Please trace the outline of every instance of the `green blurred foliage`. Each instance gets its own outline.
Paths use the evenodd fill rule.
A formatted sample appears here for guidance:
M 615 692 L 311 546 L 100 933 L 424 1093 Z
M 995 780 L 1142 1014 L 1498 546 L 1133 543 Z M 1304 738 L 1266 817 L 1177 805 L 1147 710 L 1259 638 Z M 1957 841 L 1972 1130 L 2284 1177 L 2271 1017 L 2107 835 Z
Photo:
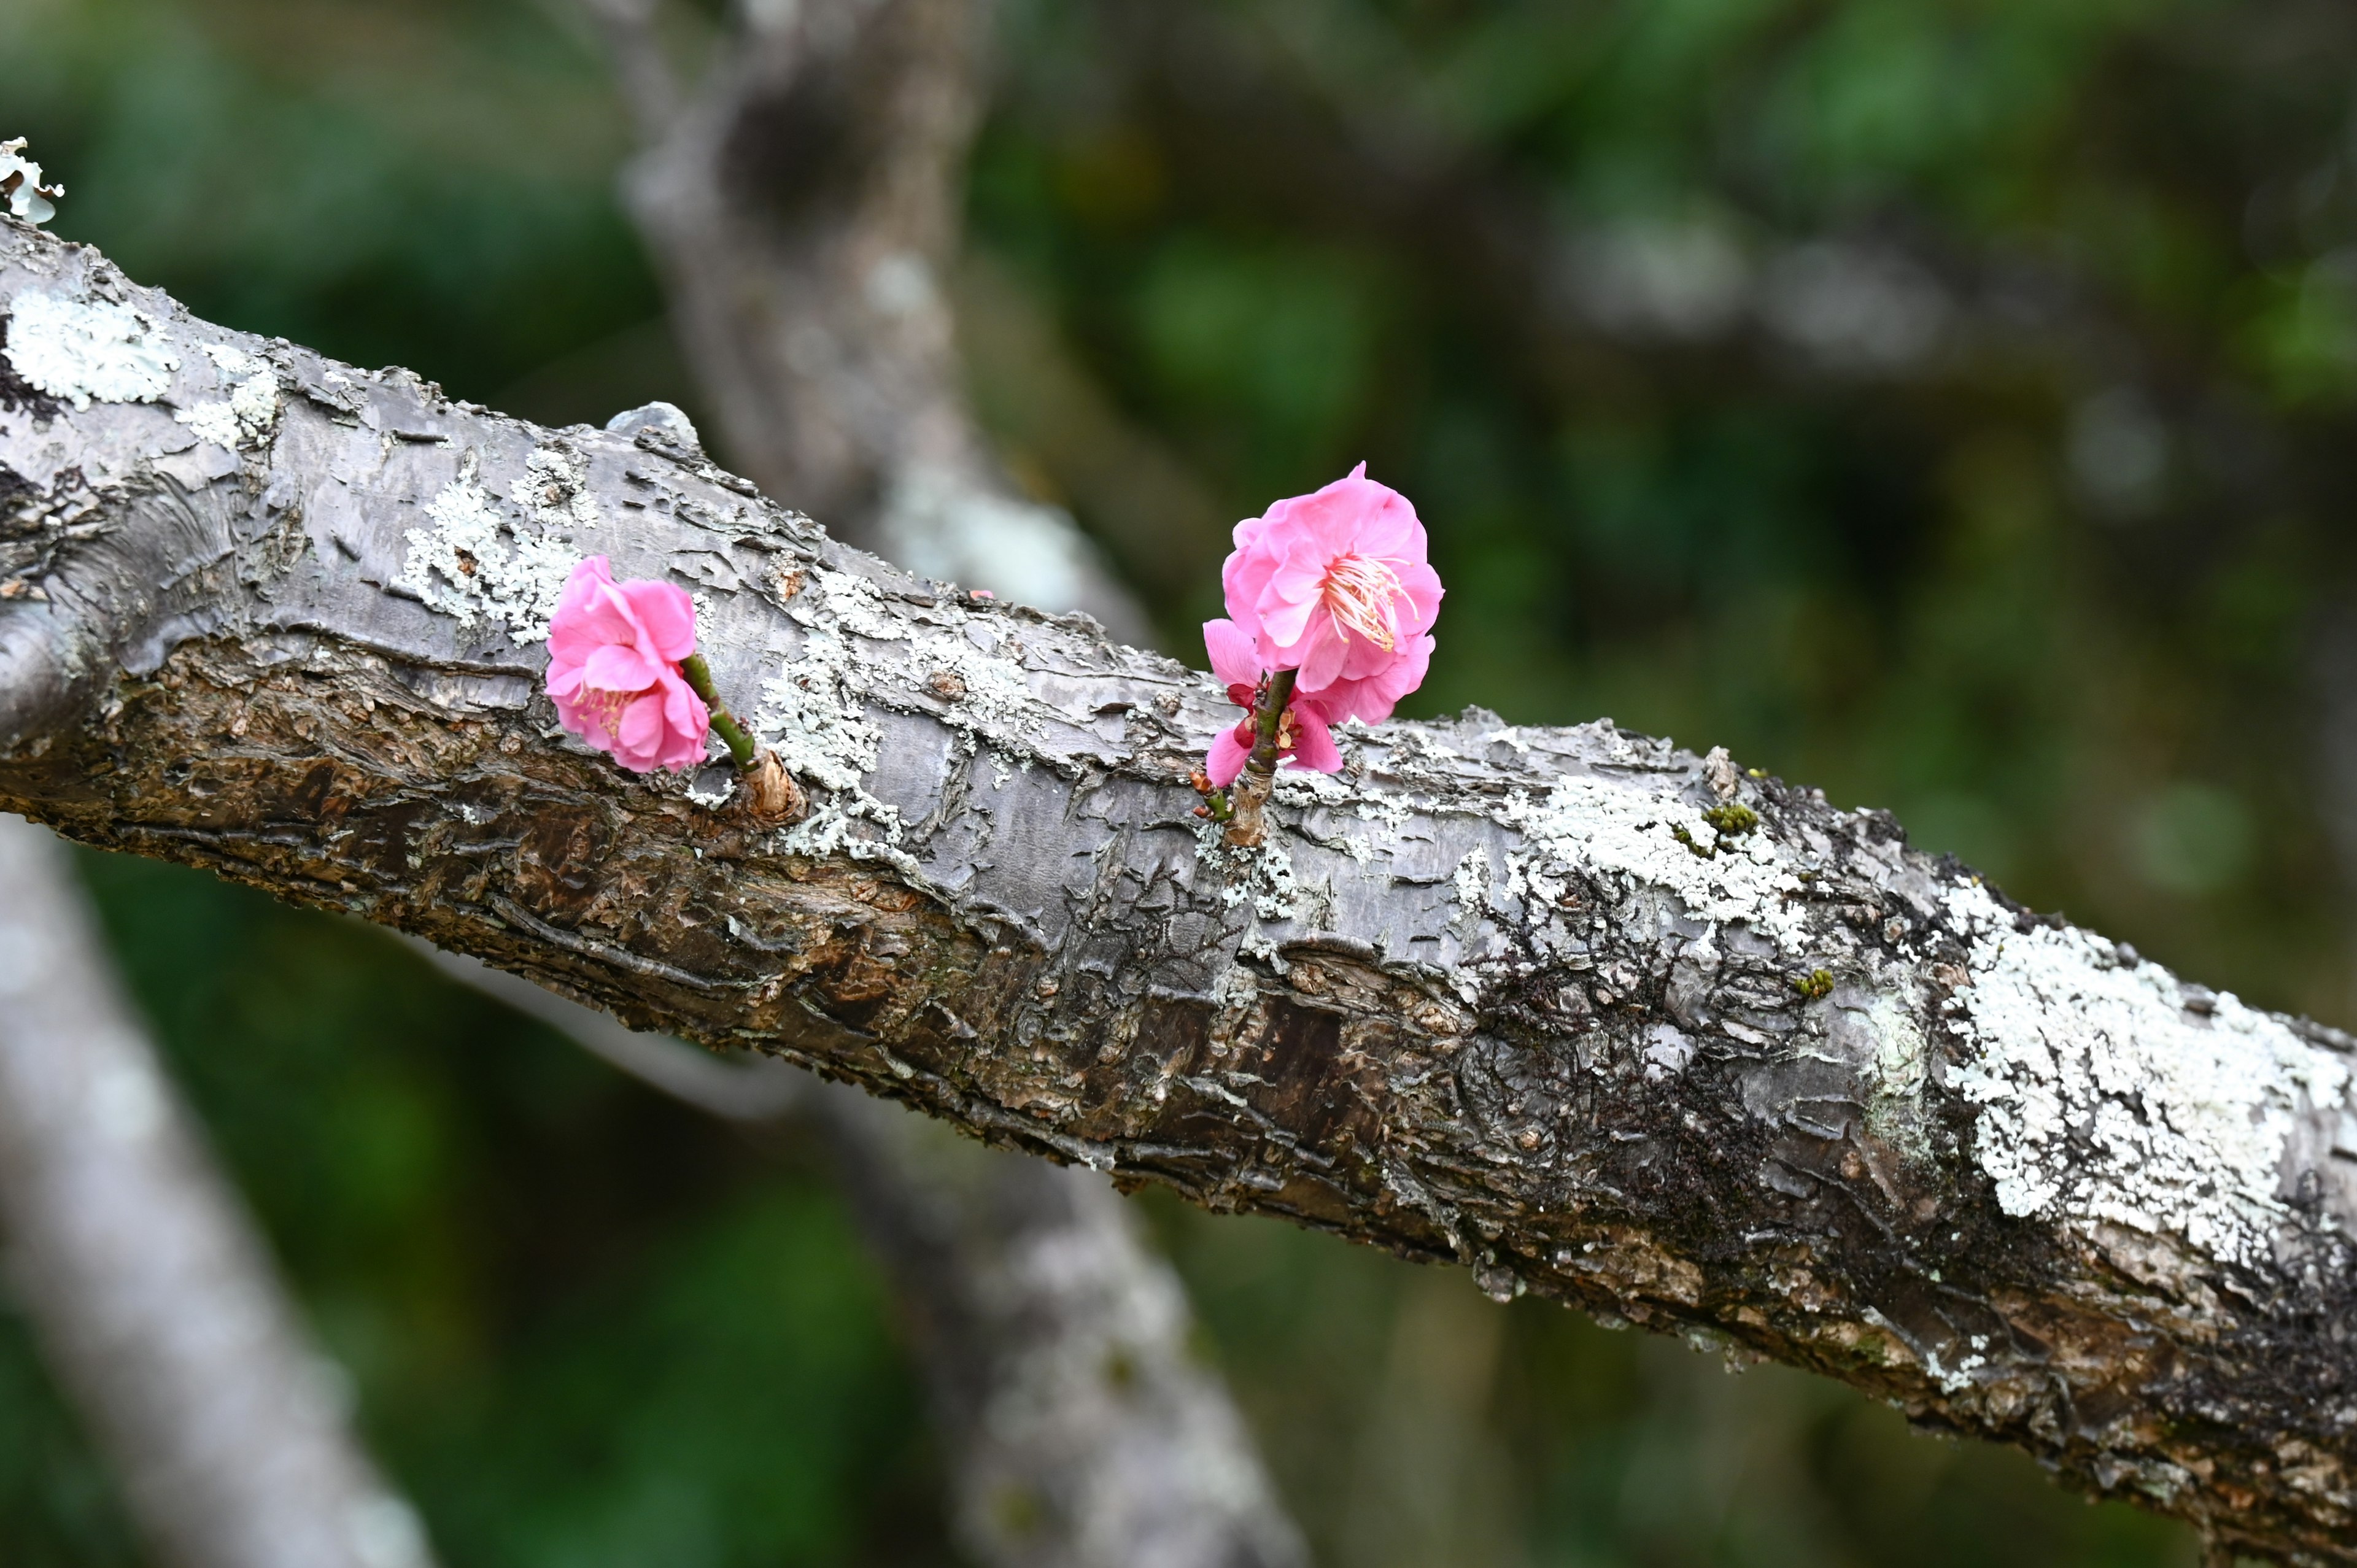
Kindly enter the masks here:
M 574 1047 L 457 986 L 379 932 L 282 908 L 263 896 L 157 864 L 89 854 L 84 861 L 135 994 L 299 1290 L 326 1347 L 354 1381 L 367 1434 L 425 1513 L 447 1563 L 568 1568 L 662 1563 L 697 1568 L 938 1561 L 938 1480 L 887 1303 L 827 1186 L 785 1153 L 748 1144 L 621 1079 Z M 21 1444 L 27 1454 L 0 1476 L 0 1538 L 13 1564 L 134 1562 L 45 1398 L 0 1415 L 0 1465 Z M 11 1322 L 0 1377 L 30 1383 L 23 1339 Z
M 1477 702 L 1523 723 L 1614 717 L 1895 811 L 1919 842 L 2253 999 L 2350 1022 L 2348 883 L 2327 824 L 2351 808 L 2316 763 L 2321 696 L 2354 677 L 2319 654 L 2351 598 L 2345 505 L 2357 409 L 2357 15 L 2301 0 L 1002 0 L 995 104 L 973 171 L 973 241 L 1053 322 L 1071 371 L 1235 518 L 1366 461 L 1417 500 L 1450 591 L 1425 712 Z M 788 1150 L 748 1147 L 650 1098 L 371 938 L 178 873 L 111 861 L 91 867 L 143 1000 L 357 1392 L 367 1427 L 455 1565 L 940 1561 L 937 1474 L 890 1316 L 831 1198 Z M 597 59 L 562 0 L 11 0 L 0 8 L 0 134 L 24 134 L 70 192 L 58 224 L 211 317 L 368 363 L 406 362 L 462 395 L 559 423 L 689 391 L 611 186 L 628 139 Z M 1149 1204 L 1322 1562 L 1344 1564 L 2163 1564 L 2193 1561 L 2183 1531 L 2064 1497 L 2018 1455 L 1906 1435 L 1899 1417 L 1825 1383 L 1623 1333 L 1277 1226 Z M 132 1563 L 120 1510 L 11 1320 L 0 1320 L 0 1541 L 12 1563 Z M 1202 585 L 1154 606 L 1174 651 L 1217 600 L 1209 558 L 1162 576 Z M 1010 469 L 1056 495 L 1054 464 L 1010 450 Z M 977 360 L 981 406 L 1012 372 Z

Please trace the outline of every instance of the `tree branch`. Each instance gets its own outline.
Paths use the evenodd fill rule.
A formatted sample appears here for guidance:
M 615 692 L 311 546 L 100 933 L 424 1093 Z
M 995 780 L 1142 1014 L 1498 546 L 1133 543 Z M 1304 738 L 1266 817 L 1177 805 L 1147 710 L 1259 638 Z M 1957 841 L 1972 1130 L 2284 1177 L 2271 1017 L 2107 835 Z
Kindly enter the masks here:
M 383 1484 L 347 1429 L 333 1390 L 337 1373 L 312 1349 L 254 1232 L 121 994 L 90 912 L 51 834 L 12 817 L 0 816 L 0 1204 L 9 1235 L 11 1274 L 48 1359 L 113 1462 L 134 1516 L 160 1561 L 188 1568 L 427 1568 L 431 1559 L 413 1512 Z
M 1344 733 L 1345 771 L 1279 780 L 1268 849 L 1237 855 L 1200 830 L 1185 775 L 1228 714 L 1209 678 L 1102 639 L 1092 625 L 963 596 L 849 551 L 664 435 L 546 431 L 447 400 L 402 371 L 367 373 L 204 325 L 81 250 L 13 225 L 0 234 L 13 408 L 0 415 L 0 463 L 12 477 L 0 643 L 17 650 L 0 735 L 0 800 L 93 843 L 186 861 L 468 951 L 648 1026 L 769 1051 L 926 1109 L 993 1141 L 1470 1269 L 1493 1295 L 1523 1291 L 1835 1375 L 1934 1425 L 2024 1446 L 2077 1485 L 2195 1520 L 2221 1544 L 2310 1564 L 2355 1563 L 2357 1381 L 2348 1342 L 2357 1145 L 2347 1037 L 2180 982 L 2122 947 L 2018 909 L 1956 865 L 1910 853 L 1894 822 L 1612 727 L 1523 729 L 1484 714 Z M 813 795 L 813 815 L 782 833 L 757 832 L 724 800 L 720 768 L 692 784 L 626 776 L 562 737 L 538 689 L 543 618 L 565 566 L 587 552 L 697 586 L 711 668 Z

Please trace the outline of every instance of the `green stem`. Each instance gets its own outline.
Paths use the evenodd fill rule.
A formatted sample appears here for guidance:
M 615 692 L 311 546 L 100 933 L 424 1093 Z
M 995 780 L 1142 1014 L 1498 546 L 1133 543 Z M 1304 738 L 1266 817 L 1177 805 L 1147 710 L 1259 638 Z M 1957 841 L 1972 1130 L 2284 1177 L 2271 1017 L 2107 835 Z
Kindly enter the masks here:
M 709 709 L 711 729 L 723 738 L 738 770 L 750 770 L 757 757 L 756 743 L 733 716 L 719 697 L 705 659 L 699 654 L 685 659 L 681 665 L 683 677 Z
M 1277 743 L 1282 719 L 1297 681 L 1297 671 L 1282 669 L 1272 676 L 1265 697 L 1255 714 L 1255 743 L 1247 765 L 1256 772 L 1273 775 L 1279 762 Z

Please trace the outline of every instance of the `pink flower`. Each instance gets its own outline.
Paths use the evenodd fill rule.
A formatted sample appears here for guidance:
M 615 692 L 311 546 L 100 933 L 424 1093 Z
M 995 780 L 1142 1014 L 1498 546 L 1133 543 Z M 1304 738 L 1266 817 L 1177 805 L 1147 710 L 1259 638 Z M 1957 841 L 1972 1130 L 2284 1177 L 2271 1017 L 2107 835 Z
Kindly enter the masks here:
M 1309 495 L 1277 501 L 1262 517 L 1239 523 L 1234 531 L 1235 549 L 1222 567 L 1226 604 L 1234 623 L 1252 639 L 1262 669 L 1297 671 L 1297 690 L 1333 716 L 1380 722 L 1422 681 L 1434 644 L 1429 635 L 1444 591 L 1426 558 L 1426 535 L 1406 497 L 1365 478 L 1363 462 L 1351 474 Z
M 1232 620 L 1221 619 L 1204 623 L 1205 642 L 1214 672 L 1226 686 L 1231 699 L 1246 711 L 1242 722 L 1219 735 L 1211 746 L 1204 769 L 1213 786 L 1225 789 L 1241 774 L 1255 741 L 1255 708 L 1269 672 L 1259 661 L 1253 639 Z M 1340 770 L 1342 759 L 1329 732 L 1333 719 L 1320 702 L 1304 697 L 1297 691 L 1281 718 L 1277 739 L 1280 756 L 1298 767 L 1329 773 Z
M 705 758 L 709 710 L 681 676 L 680 663 L 695 652 L 694 608 L 687 593 L 673 585 L 641 579 L 615 583 L 606 556 L 592 556 L 575 567 L 560 596 L 548 641 L 552 660 L 544 684 L 565 728 L 636 773 L 690 768 Z
M 1388 720 L 1400 699 L 1422 684 L 1437 641 L 1427 633 L 1400 644 L 1397 656 L 1372 674 L 1362 678 L 1340 678 L 1313 694 L 1313 699 L 1330 714 L 1333 723 L 1354 718 L 1372 725 Z

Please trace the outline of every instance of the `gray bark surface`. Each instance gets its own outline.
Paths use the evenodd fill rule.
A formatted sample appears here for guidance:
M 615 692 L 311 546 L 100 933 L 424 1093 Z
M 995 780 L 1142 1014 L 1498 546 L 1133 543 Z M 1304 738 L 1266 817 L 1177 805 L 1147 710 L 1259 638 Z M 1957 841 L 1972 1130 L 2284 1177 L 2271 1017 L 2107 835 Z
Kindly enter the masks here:
M 894 1297 L 914 1335 L 953 1479 L 953 1528 L 974 1560 L 1007 1568 L 1291 1568 L 1307 1558 L 1220 1379 L 1190 1351 L 1193 1317 L 1176 1273 L 1146 1248 L 1103 1176 L 974 1144 L 939 1122 L 761 1056 L 730 1063 L 679 1040 L 629 1030 L 612 1017 L 460 954 L 428 949 L 443 970 L 569 1035 L 597 1055 L 673 1097 L 741 1126 L 796 1125 L 821 1139 L 869 1250 L 894 1282 Z
M 414 1514 L 381 1480 L 349 1431 L 333 1369 L 312 1347 L 241 1203 L 218 1169 L 123 994 L 91 913 L 54 835 L 11 816 L 0 816 L 0 1217 L 5 1217 L 10 1288 L 28 1314 L 44 1353 L 113 1464 L 135 1521 L 158 1561 L 186 1568 L 428 1568 L 430 1557 Z
M 470 952 L 646 1026 L 768 1051 L 925 1109 L 994 1142 L 1467 1268 L 1497 1297 L 1524 1292 L 1841 1378 L 1934 1426 L 2021 1445 L 2078 1487 L 2195 1520 L 2216 1543 L 2299 1563 L 2355 1563 L 2351 1229 L 2357 1204 L 2350 1039 L 2180 981 L 2126 949 L 2012 905 L 1960 865 L 1911 853 L 1894 822 L 1610 725 L 1528 729 L 1484 714 L 1344 732 L 1344 771 L 1280 780 L 1267 849 L 1240 855 L 1202 830 L 1184 775 L 1232 711 L 1207 676 L 1106 641 L 1092 625 L 972 598 L 859 555 L 662 435 L 547 431 L 449 401 L 403 371 L 366 373 L 204 325 L 82 251 L 13 226 L 0 235 L 0 297 L 11 317 L 0 462 L 11 478 L 0 621 L 0 801 L 95 843 L 181 860 Z M 538 690 L 543 618 L 564 568 L 587 553 L 694 587 L 716 676 L 813 795 L 813 815 L 784 832 L 756 832 L 726 800 L 727 776 L 634 779 L 563 737 Z

